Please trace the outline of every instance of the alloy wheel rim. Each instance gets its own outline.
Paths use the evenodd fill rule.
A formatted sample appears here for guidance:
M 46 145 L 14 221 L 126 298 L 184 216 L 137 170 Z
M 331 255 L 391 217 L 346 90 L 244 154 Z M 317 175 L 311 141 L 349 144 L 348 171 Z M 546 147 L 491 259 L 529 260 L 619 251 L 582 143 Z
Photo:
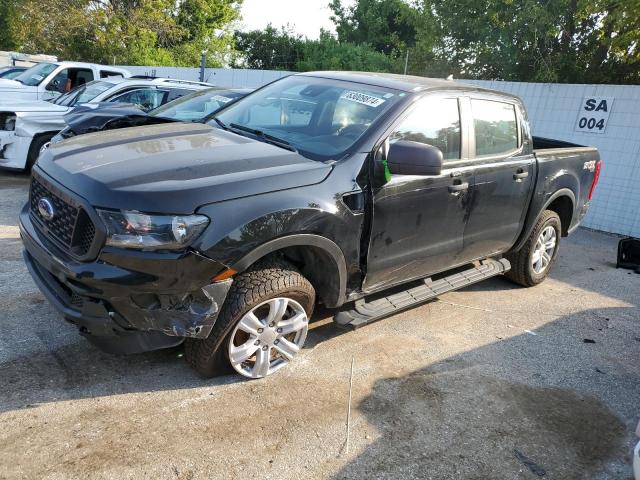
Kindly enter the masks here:
M 304 344 L 308 330 L 308 318 L 305 310 L 299 303 L 292 299 L 284 297 L 277 297 L 261 303 L 253 308 L 243 316 L 235 327 L 230 338 L 228 346 L 228 359 L 233 368 L 242 375 L 249 378 L 262 378 L 273 373 L 291 362 Z
M 538 238 L 534 247 L 531 259 L 532 268 L 536 274 L 540 274 L 547 270 L 552 260 L 556 248 L 557 240 L 556 229 L 550 225 L 543 229 Z

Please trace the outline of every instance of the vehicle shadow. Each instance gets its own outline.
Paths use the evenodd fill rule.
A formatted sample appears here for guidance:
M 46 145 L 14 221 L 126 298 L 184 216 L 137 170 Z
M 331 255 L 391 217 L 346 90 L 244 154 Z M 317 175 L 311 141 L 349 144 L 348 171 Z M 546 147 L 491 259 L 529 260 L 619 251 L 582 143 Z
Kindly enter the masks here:
M 630 460 L 632 440 L 640 403 L 640 370 L 636 365 L 640 352 L 640 342 L 620 331 L 610 331 L 607 338 L 597 344 L 585 344 L 575 331 L 597 325 L 584 325 L 586 315 L 570 315 L 549 323 L 534 332 L 538 335 L 523 334 L 455 355 L 403 376 L 376 380 L 370 391 L 354 406 L 361 417 L 353 421 L 351 445 L 360 453 L 334 476 L 338 479 L 387 478 L 475 479 L 534 478 L 538 475 L 553 479 L 631 479 Z M 637 308 L 604 308 L 597 313 L 620 319 L 628 329 L 638 333 Z M 630 358 L 615 358 L 609 350 L 630 352 Z
M 150 391 L 212 387 L 246 381 L 228 368 L 222 368 L 216 377 L 207 379 L 201 377 L 190 368 L 184 358 L 183 345 L 173 348 L 131 355 L 112 355 L 101 351 L 79 336 L 71 337 L 65 331 L 67 343 L 58 347 L 46 327 L 31 331 L 44 346 L 36 349 L 32 353 L 16 356 L 0 364 L 0 385 L 6 386 L 0 393 L 0 413 L 30 407 L 47 402 Z M 328 311 L 321 309 L 313 316 L 305 349 L 310 348 L 341 333 L 326 316 Z M 76 330 L 54 314 L 53 322 L 59 322 L 59 328 Z M 33 308 L 42 307 L 43 301 L 35 301 Z M 25 345 L 24 351 L 31 350 Z

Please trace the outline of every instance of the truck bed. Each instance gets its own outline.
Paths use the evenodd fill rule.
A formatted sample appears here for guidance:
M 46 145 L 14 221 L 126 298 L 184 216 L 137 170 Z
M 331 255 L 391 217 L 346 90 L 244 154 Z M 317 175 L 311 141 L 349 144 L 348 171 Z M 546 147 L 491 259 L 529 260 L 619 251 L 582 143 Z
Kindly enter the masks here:
M 538 190 L 532 200 L 530 211 L 535 213 L 534 217 L 547 205 L 551 196 L 561 190 L 566 191 L 573 201 L 565 207 L 570 210 L 567 216 L 572 219 L 571 223 L 565 227 L 565 235 L 576 227 L 585 215 L 589 201 L 590 186 L 592 188 L 597 163 L 600 159 L 598 151 L 595 147 L 584 146 L 560 140 L 532 136 L 533 148 L 538 168 Z M 562 171 L 562 175 L 557 174 Z
M 556 149 L 561 148 L 589 148 L 584 146 L 560 140 L 553 139 L 542 137 L 532 136 L 534 150 Z

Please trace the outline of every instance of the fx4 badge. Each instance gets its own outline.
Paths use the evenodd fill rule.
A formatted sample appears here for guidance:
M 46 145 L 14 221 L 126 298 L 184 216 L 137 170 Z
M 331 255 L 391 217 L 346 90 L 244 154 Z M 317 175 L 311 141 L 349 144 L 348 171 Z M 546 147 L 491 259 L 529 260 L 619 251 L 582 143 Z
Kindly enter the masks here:
M 591 172 L 594 172 L 596 167 L 596 161 L 591 161 L 587 162 L 584 162 L 583 169 L 587 170 Z

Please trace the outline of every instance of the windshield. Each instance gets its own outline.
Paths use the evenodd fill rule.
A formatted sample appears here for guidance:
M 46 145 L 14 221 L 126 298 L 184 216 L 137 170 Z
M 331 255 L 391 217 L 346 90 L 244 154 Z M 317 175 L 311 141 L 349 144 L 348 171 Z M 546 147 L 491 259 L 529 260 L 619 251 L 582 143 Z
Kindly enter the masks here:
M 57 68 L 57 64 L 44 63 L 40 63 L 22 72 L 13 79 L 25 85 L 30 86 L 36 86 L 40 84 L 45 78 Z
M 114 84 L 106 81 L 93 81 L 81 86 L 80 86 L 69 92 L 57 98 L 53 103 L 58 105 L 71 107 L 79 103 L 84 103 L 92 101 L 96 97 L 114 86 Z
M 267 86 L 229 107 L 215 118 L 226 127 L 244 135 L 248 129 L 258 134 L 270 135 L 289 144 L 302 154 L 311 158 L 322 160 L 341 157 L 355 144 L 376 120 L 405 94 L 396 90 L 357 83 L 305 76 L 291 76 Z
M 245 93 L 216 89 L 207 89 L 207 90 L 195 92 L 175 100 L 153 110 L 148 113 L 152 116 L 175 119 L 180 121 L 195 122 L 200 122 L 206 119 L 208 116 L 224 107 L 234 100 L 245 95 Z

